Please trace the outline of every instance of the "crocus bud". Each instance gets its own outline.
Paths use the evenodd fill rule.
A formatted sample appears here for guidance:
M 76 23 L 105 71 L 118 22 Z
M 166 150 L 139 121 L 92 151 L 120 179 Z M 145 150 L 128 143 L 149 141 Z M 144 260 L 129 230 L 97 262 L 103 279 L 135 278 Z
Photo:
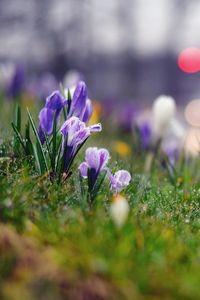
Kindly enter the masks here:
M 159 138 L 163 136 L 163 135 L 166 131 L 171 121 L 175 114 L 176 110 L 176 106 L 175 102 L 173 98 L 169 96 L 161 95 L 163 96 L 160 96 L 154 101 L 152 110 L 153 114 L 153 127 L 154 135 Z
M 66 154 L 65 160 L 66 164 L 66 168 L 74 158 L 81 147 L 87 139 L 93 132 L 97 132 L 101 131 L 101 124 L 96 124 L 92 126 L 88 126 L 78 118 L 74 116 L 65 121 L 60 130 L 60 132 L 62 135 L 62 149 L 64 152 L 64 148 L 67 147 L 65 150 Z
M 105 169 L 109 159 L 110 159 L 110 156 L 108 150 L 103 148 L 98 149 L 97 147 L 90 147 L 86 150 L 85 157 L 85 162 L 81 163 L 79 167 L 80 173 L 83 178 L 87 178 L 88 176 L 88 169 L 90 172 L 90 188 L 92 189 L 94 186 L 100 173 Z
M 24 88 L 25 84 L 25 71 L 24 66 L 19 64 L 20 65 L 16 65 L 15 70 L 15 71 L 8 87 L 7 92 L 8 97 L 13 98 L 14 98 L 20 95 L 22 92 Z
M 122 191 L 125 187 L 129 185 L 131 178 L 131 176 L 129 172 L 125 170 L 120 170 L 118 171 L 113 175 L 109 169 L 107 170 L 108 174 L 108 177 L 111 185 L 111 189 L 115 195 Z
M 59 117 L 62 110 L 66 102 L 66 101 L 61 95 L 59 91 L 55 91 L 46 99 L 46 103 L 44 108 L 40 111 L 39 116 L 39 128 L 38 132 L 40 139 L 41 143 L 43 144 L 45 140 L 44 131 L 43 133 L 44 130 L 49 137 L 52 134 L 53 130 L 54 116 L 55 113 L 56 117 L 56 122 L 58 122 Z
M 81 117 L 81 120 L 86 123 L 89 121 L 92 115 L 93 111 L 93 107 L 92 102 L 91 100 L 87 98 L 86 101 L 85 107 L 83 111 L 83 113 Z
M 87 88 L 85 83 L 81 81 L 77 84 L 77 85 L 72 97 L 72 100 L 70 110 L 70 116 L 76 116 L 80 118 L 82 115 L 84 109 L 85 109 L 87 94 Z
M 124 197 L 119 194 L 118 195 L 113 197 L 113 201 L 110 207 L 110 215 L 113 221 L 116 225 L 117 227 L 121 228 L 124 224 L 128 216 L 129 212 L 129 206 L 128 202 Z
M 54 91 L 48 98 L 47 96 L 45 107 L 49 109 L 52 109 L 55 113 L 56 111 L 56 115 L 60 115 L 59 114 L 61 111 L 66 102 L 66 101 L 62 96 L 59 91 Z

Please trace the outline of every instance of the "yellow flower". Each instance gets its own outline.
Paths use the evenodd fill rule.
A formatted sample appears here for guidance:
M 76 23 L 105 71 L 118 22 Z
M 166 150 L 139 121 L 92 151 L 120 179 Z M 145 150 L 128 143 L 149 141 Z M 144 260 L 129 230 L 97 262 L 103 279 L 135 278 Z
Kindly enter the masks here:
M 180 185 L 183 183 L 183 177 L 179 176 L 177 179 L 177 184 Z
M 93 103 L 93 113 L 89 122 L 89 126 L 90 125 L 94 124 L 98 122 L 100 118 L 102 110 L 101 104 L 99 102 L 95 101 Z
M 21 97 L 22 101 L 22 105 L 25 107 L 29 107 L 33 106 L 34 102 L 35 104 L 36 99 L 31 95 L 27 93 L 23 93 Z
M 131 151 L 131 150 L 130 146 L 126 143 L 122 141 L 117 141 L 115 142 L 114 142 L 113 146 L 113 150 L 118 154 L 123 157 L 126 156 L 130 155 Z

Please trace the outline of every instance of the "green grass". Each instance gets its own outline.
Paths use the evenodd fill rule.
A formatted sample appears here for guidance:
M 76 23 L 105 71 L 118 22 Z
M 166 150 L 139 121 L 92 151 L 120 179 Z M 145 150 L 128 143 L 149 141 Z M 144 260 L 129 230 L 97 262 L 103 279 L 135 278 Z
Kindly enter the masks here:
M 125 225 L 119 230 L 109 216 L 109 209 L 112 198 L 107 181 L 105 182 L 92 210 L 83 208 L 77 166 L 83 157 L 85 146 L 73 167 L 73 176 L 63 185 L 52 184 L 47 176 L 39 177 L 34 169 L 34 162 L 22 156 L 14 157 L 12 151 L 12 132 L 10 123 L 13 110 L 6 105 L 6 117 L 1 110 L 0 163 L 0 300 L 13 300 L 24 299 L 28 300 L 75 299 L 179 299 L 200 299 L 200 291 L 199 287 L 200 277 L 200 210 L 199 159 L 179 162 L 176 166 L 177 175 L 172 179 L 161 165 L 159 156 L 150 175 L 143 173 L 145 154 L 136 151 L 133 145 L 133 154 L 125 159 L 117 157 L 115 153 L 111 153 L 112 160 L 110 164 L 113 169 L 125 168 L 132 172 L 133 179 L 130 185 L 123 193 L 129 202 L 130 212 Z M 111 148 L 112 140 L 121 139 L 128 140 L 131 146 L 131 136 L 121 136 L 117 131 L 110 134 L 109 127 L 105 124 L 103 133 L 98 136 L 91 137 L 89 144 Z

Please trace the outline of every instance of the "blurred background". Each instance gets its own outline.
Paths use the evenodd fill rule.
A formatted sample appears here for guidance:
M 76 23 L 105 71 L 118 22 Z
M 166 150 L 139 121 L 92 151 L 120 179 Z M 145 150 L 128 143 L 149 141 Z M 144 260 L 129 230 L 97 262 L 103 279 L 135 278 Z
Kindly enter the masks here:
M 147 101 L 151 102 L 156 97 L 161 94 L 173 95 L 180 104 L 184 103 L 191 99 L 200 97 L 200 67 L 191 68 L 199 58 L 198 47 L 200 47 L 200 1 L 196 0 L 110 0 L 10 0 L 0 0 L 0 39 L 1 43 L 0 54 L 1 72 L 0 81 L 5 81 L 9 73 L 10 64 L 14 63 L 22 69 L 28 81 L 29 89 L 33 89 L 37 84 L 36 77 L 45 75 L 49 85 L 55 86 L 57 82 L 63 81 L 67 71 L 76 70 L 86 81 L 92 95 L 99 99 L 133 100 L 142 103 Z M 195 61 L 183 61 L 181 67 L 179 62 L 181 50 L 195 46 L 197 56 L 193 57 Z M 68 78 L 69 83 L 69 77 L 77 77 L 77 73 L 73 72 Z

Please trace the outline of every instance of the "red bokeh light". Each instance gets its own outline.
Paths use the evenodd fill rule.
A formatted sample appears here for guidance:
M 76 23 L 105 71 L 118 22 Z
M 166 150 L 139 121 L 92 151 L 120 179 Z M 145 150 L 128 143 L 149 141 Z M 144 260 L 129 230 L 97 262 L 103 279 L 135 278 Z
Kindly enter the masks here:
M 192 47 L 191 48 L 187 48 L 182 51 L 181 52 L 178 57 L 178 65 L 181 70 L 187 73 L 195 73 L 199 71 L 200 71 L 200 49 Z

